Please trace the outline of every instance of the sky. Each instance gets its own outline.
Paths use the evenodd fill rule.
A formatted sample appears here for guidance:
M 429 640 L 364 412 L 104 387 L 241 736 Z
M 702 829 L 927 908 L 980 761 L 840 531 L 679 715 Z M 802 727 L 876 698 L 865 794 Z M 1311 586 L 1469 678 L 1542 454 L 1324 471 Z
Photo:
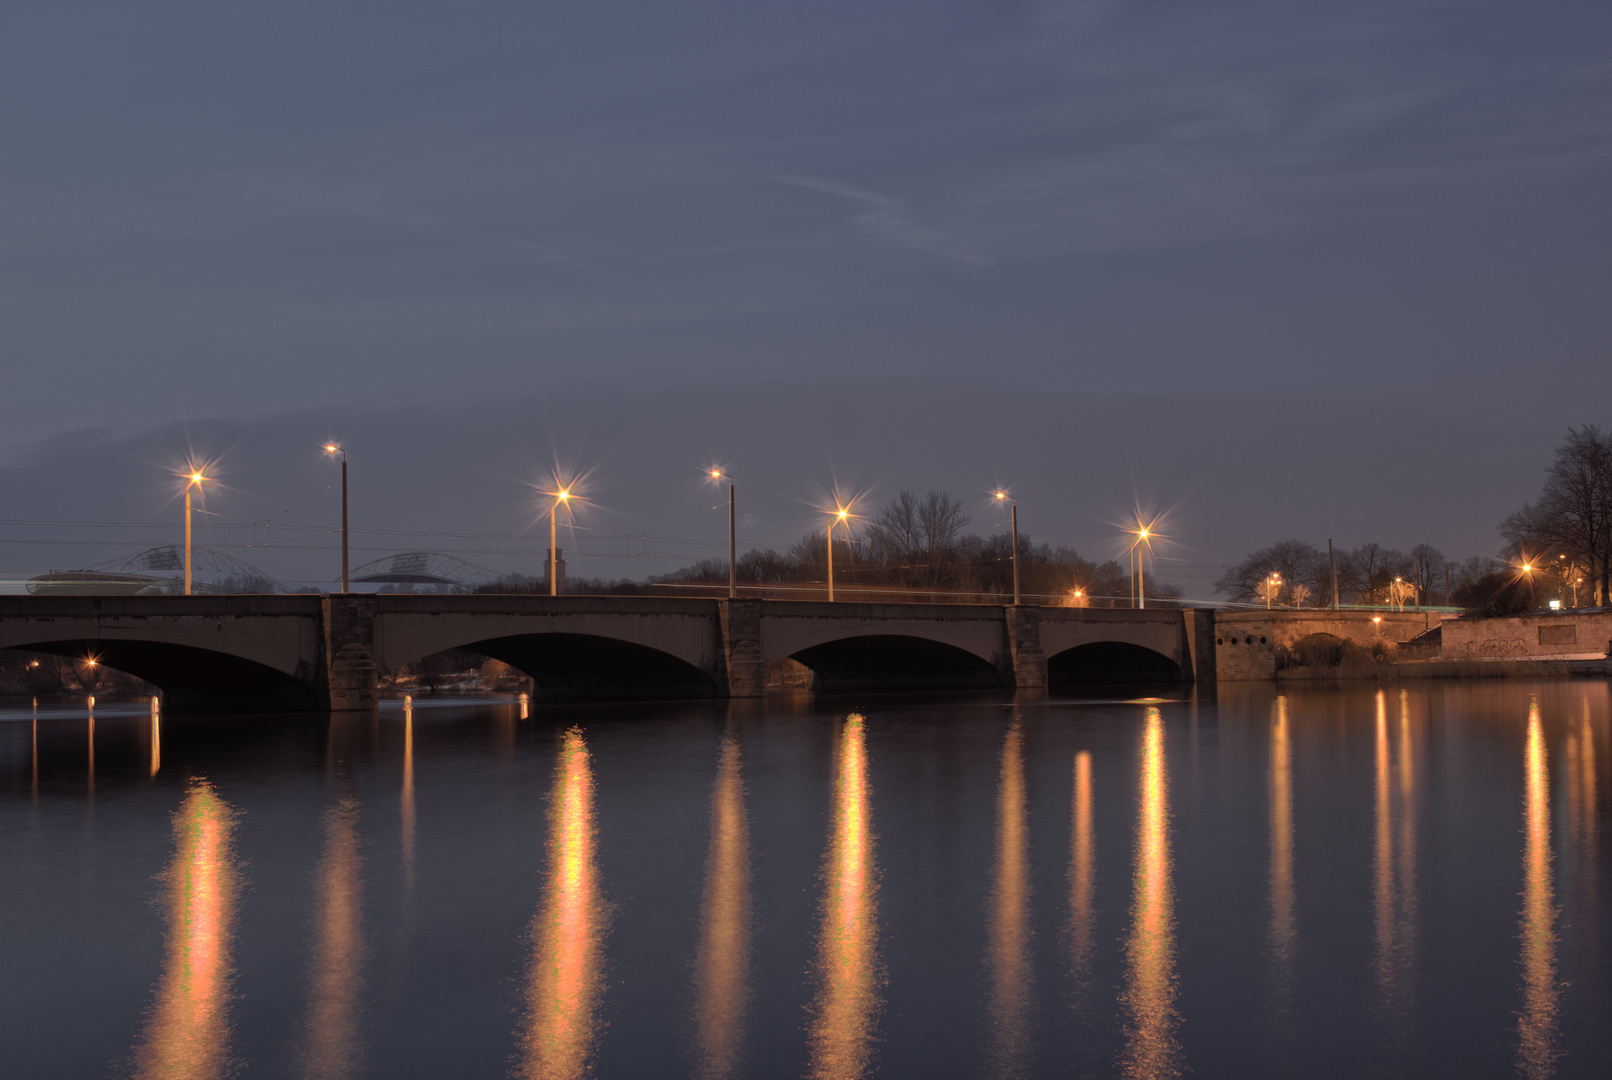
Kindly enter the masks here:
M 214 463 L 203 539 L 289 583 L 329 584 L 339 510 L 321 443 L 338 438 L 351 454 L 354 563 L 402 550 L 442 550 L 498 572 L 542 572 L 543 489 L 557 467 L 584 473 L 589 500 L 563 541 L 572 575 L 633 578 L 725 553 L 725 509 L 701 473 L 717 462 L 738 484 L 743 546 L 786 546 L 814 527 L 835 487 L 870 508 L 901 490 L 943 489 L 964 500 L 980 533 L 1003 527 L 988 492 L 1011 485 L 1030 538 L 1113 558 L 1134 510 L 1169 512 L 1157 573 L 1204 599 L 1222 566 L 1280 538 L 1435 545 L 1454 559 L 1498 550 L 1497 521 L 1531 497 L 1568 426 L 1612 423 L 1612 6 L 1603 3 L 721 3 L 186 5 L 0 4 L 0 504 L 0 588 L 46 570 L 105 564 L 181 536 L 175 473 L 192 455 Z

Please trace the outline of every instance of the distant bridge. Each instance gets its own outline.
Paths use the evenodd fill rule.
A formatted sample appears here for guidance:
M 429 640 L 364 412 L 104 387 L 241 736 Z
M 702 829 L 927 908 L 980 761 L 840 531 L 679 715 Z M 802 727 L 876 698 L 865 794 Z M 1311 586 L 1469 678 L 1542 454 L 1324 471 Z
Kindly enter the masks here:
M 1437 615 L 1297 612 L 1222 613 L 1206 609 L 1092 609 L 1002 605 L 890 604 L 567 596 L 341 594 L 273 596 L 0 597 L 0 646 L 90 658 L 158 685 L 171 712 L 261 712 L 374 708 L 378 678 L 431 654 L 455 647 L 503 661 L 532 677 L 539 700 L 619 700 L 689 697 L 754 697 L 766 693 L 768 666 L 792 659 L 811 670 L 814 688 L 825 692 L 927 689 L 1000 688 L 1034 689 L 1081 682 L 1176 681 L 1273 677 L 1276 647 L 1308 633 L 1407 640 L 1436 622 Z

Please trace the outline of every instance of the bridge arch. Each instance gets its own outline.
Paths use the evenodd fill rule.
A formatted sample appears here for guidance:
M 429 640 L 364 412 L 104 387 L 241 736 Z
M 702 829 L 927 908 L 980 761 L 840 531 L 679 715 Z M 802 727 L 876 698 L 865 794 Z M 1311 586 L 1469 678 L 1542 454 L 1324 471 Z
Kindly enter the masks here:
M 536 699 L 544 701 L 613 701 L 676 698 L 705 698 L 719 696 L 720 690 L 713 674 L 671 653 L 636 642 L 593 634 L 547 632 L 509 635 L 448 646 L 500 660 L 533 679 Z
M 1183 682 L 1186 676 L 1181 665 L 1172 657 L 1147 646 L 1124 641 L 1101 640 L 1070 647 L 1047 658 L 1049 686 L 1140 683 L 1156 684 Z
M 813 688 L 819 692 L 894 691 L 925 689 L 996 689 L 1010 684 L 999 667 L 966 648 L 933 638 L 899 634 L 864 634 L 830 640 L 800 649 L 788 657 L 813 671 Z
M 221 651 L 159 640 L 73 640 L 6 642 L 4 646 L 80 660 L 93 658 L 98 664 L 132 675 L 158 687 L 162 692 L 164 710 L 172 714 L 239 713 L 267 713 L 310 710 L 325 707 L 312 682 L 251 659 Z

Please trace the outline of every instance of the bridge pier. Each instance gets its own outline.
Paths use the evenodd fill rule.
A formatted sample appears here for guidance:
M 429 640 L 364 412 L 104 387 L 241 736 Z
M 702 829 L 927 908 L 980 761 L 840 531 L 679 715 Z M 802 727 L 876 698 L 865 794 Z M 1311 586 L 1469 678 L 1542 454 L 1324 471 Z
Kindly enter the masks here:
M 766 695 L 767 667 L 761 644 L 761 616 L 763 600 L 726 599 L 718 602 L 723 668 L 717 683 L 725 686 L 728 698 L 762 697 Z
M 1020 604 L 1004 606 L 1011 670 L 1005 674 L 1010 676 L 1012 686 L 1017 689 L 1046 689 L 1048 685 L 1048 662 L 1041 645 L 1041 607 Z
M 324 636 L 324 673 L 330 711 L 373 711 L 378 705 L 378 666 L 374 658 L 375 624 L 378 604 L 374 596 L 361 594 L 332 594 L 322 597 L 322 613 Z

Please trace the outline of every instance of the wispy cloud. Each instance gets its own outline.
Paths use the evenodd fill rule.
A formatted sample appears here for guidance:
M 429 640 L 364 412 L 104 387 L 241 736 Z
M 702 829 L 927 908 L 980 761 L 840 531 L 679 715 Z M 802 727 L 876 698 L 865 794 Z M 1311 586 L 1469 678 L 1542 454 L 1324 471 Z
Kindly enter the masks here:
M 835 180 L 800 176 L 779 176 L 781 182 L 823 192 L 860 203 L 867 209 L 854 220 L 866 231 L 906 247 L 938 256 L 953 263 L 973 267 L 988 266 L 988 261 L 955 236 L 922 224 L 913 218 L 904 200 L 876 193 Z

